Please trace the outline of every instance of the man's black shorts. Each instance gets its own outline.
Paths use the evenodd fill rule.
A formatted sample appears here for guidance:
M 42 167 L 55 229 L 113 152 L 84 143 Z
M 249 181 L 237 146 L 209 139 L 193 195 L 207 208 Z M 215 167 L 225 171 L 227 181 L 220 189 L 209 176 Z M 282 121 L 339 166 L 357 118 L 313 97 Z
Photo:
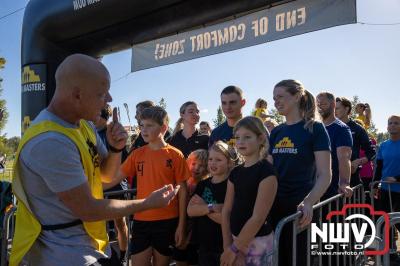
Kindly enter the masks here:
M 172 219 L 163 220 L 155 221 L 141 221 L 133 220 L 132 233 L 132 241 L 130 247 L 130 254 L 133 255 L 137 254 L 151 247 L 158 251 L 162 255 L 167 257 L 171 256 L 174 247 L 175 239 L 175 233 L 178 223 L 178 218 L 174 218 Z

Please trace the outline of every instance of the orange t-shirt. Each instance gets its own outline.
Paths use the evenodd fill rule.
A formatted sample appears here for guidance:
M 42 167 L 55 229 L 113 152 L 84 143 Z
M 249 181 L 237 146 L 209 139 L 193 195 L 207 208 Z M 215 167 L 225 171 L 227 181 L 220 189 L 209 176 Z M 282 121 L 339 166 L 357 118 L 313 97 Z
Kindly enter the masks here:
M 147 145 L 133 151 L 121 166 L 121 170 L 125 176 L 136 176 L 137 180 L 137 199 L 144 199 L 155 190 L 160 188 L 167 184 L 171 184 L 175 185 L 188 179 L 190 175 L 190 172 L 183 155 L 179 150 L 172 146 L 168 145 L 158 150 L 153 150 Z M 178 202 L 177 197 L 166 207 L 138 212 L 134 214 L 134 219 L 142 221 L 154 221 L 175 218 L 179 216 Z

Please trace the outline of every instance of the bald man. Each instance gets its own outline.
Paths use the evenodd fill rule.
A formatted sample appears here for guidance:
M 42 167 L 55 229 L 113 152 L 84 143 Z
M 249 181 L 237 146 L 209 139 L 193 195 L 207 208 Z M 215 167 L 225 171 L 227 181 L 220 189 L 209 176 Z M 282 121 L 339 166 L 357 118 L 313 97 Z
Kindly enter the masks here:
M 18 265 L 23 258 L 30 265 L 109 265 L 111 261 L 111 253 L 105 228 L 105 220 L 123 217 L 138 211 L 166 206 L 176 194 L 178 190 L 170 185 L 155 191 L 144 200 L 104 200 L 102 194 L 102 183 L 112 183 L 116 177 L 121 162 L 121 151 L 125 146 L 127 134 L 117 117 L 115 109 L 113 115 L 113 122 L 108 125 L 106 136 L 109 144 L 109 150 L 107 150 L 96 132 L 93 124 L 86 121 L 96 121 L 100 119 L 101 111 L 112 99 L 109 93 L 110 76 L 104 65 L 95 59 L 81 54 L 76 54 L 68 57 L 61 63 L 56 72 L 56 91 L 47 109 L 42 110 L 28 130 L 24 133 L 16 158 L 17 162 L 13 182 L 13 190 L 18 199 L 16 227 L 10 261 L 10 265 Z

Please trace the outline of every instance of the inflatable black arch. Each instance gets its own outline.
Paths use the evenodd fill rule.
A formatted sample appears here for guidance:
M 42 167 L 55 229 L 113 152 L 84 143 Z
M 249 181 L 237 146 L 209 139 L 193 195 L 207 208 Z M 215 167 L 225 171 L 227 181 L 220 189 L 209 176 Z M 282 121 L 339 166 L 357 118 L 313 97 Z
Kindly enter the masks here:
M 134 44 L 151 40 L 232 17 L 239 14 L 289 1 L 275 0 L 205 0 L 201 1 L 189 0 L 59 0 L 55 1 L 41 0 L 30 0 L 26 8 L 23 22 L 21 55 L 22 71 L 22 97 L 21 102 L 22 112 L 22 132 L 43 108 L 47 106 L 54 94 L 55 84 L 54 76 L 56 68 L 65 57 L 71 54 L 79 52 L 96 57 L 129 48 Z

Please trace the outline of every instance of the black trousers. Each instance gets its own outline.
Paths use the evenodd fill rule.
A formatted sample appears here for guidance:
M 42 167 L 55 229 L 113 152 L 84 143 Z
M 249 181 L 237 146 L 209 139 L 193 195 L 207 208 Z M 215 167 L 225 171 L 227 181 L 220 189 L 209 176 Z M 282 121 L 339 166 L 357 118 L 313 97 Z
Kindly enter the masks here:
M 389 193 L 389 191 L 385 190 L 381 190 L 381 198 L 379 202 L 379 209 L 388 213 L 393 212 L 400 212 L 400 193 L 398 192 L 393 192 Z M 395 235 L 392 228 L 390 231 L 390 247 L 392 248 L 396 248 L 396 242 L 393 238 L 393 235 Z M 400 224 L 396 224 L 395 226 L 398 231 L 400 231 Z M 391 197 L 391 202 L 392 206 L 390 206 L 390 195 Z
M 278 224 L 281 219 L 297 212 L 297 205 L 304 199 L 276 198 L 270 213 L 271 213 L 270 219 L 274 229 Z M 288 223 L 283 229 L 280 237 L 279 246 L 279 266 L 291 266 L 292 262 L 293 230 L 292 223 Z M 307 230 L 306 230 L 297 235 L 297 249 L 296 258 L 297 266 L 307 266 L 307 252 L 311 252 L 307 250 Z M 316 218 L 314 214 L 313 222 L 315 218 Z

